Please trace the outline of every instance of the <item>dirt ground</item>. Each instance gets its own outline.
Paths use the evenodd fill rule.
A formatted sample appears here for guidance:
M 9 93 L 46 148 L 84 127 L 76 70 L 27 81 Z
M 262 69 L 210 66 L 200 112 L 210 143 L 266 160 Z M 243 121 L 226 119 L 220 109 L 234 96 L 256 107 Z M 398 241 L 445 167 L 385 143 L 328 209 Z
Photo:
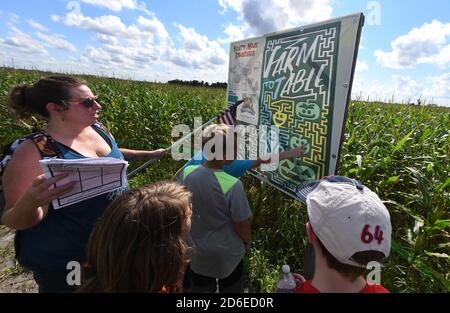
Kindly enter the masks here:
M 32 274 L 26 271 L 19 265 L 17 263 L 14 257 L 14 232 L 3 226 L 0 226 L 0 293 L 37 293 L 37 286 L 32 276 Z

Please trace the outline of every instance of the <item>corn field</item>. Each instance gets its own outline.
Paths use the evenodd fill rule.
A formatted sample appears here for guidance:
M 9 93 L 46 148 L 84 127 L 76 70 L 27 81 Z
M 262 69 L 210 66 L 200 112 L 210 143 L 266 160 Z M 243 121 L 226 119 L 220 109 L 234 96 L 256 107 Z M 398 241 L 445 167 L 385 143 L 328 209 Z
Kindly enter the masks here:
M 382 284 L 392 292 L 449 292 L 450 286 L 450 109 L 434 107 L 352 101 L 349 106 L 344 140 L 337 174 L 356 178 L 379 195 L 390 211 L 393 230 L 391 254 L 381 272 Z M 224 108 L 226 91 L 221 89 L 181 86 L 130 81 L 89 76 L 82 76 L 94 93 L 99 96 L 103 107 L 102 121 L 114 135 L 120 147 L 140 149 L 153 149 L 169 146 L 173 140 L 171 136 L 172 127 L 178 124 L 193 125 L 194 117 L 201 116 L 206 122 Z M 305 206 L 247 174 L 243 179 L 249 202 L 253 211 L 252 227 L 253 239 L 252 249 L 245 259 L 250 291 L 261 292 L 273 292 L 282 264 L 289 264 L 294 271 L 301 273 L 306 242 L 305 224 L 307 217 Z M 30 131 L 33 126 L 41 125 L 42 121 L 34 120 L 24 122 L 16 121 L 6 107 L 6 94 L 10 87 L 19 83 L 31 83 L 48 73 L 0 68 L 0 146 Z M 158 161 L 130 181 L 132 187 L 169 179 L 184 163 L 167 158 Z M 141 164 L 137 163 L 130 166 L 130 171 Z

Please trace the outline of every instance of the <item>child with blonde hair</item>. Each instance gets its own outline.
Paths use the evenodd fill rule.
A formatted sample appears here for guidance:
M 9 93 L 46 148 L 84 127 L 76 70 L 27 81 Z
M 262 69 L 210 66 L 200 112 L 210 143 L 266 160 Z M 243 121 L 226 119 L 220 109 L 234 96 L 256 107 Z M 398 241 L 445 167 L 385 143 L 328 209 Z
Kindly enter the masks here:
M 186 268 L 188 248 L 186 242 L 190 229 L 191 221 L 191 213 L 190 194 L 184 186 L 171 182 L 160 182 L 150 185 L 136 188 L 124 193 L 110 205 L 96 225 L 90 237 L 87 252 L 87 260 L 84 266 L 84 283 L 79 292 L 180 292 L 181 282 Z
M 188 166 L 184 169 L 180 181 L 192 192 L 193 214 L 192 227 L 190 235 L 190 245 L 194 247 L 192 257 L 190 261 L 190 271 L 187 277 L 190 281 L 190 292 L 216 292 L 216 279 L 218 279 L 220 292 L 242 292 L 244 277 L 243 257 L 251 245 L 251 231 L 250 222 L 251 212 L 242 183 L 239 179 L 228 174 L 223 170 L 224 166 L 233 162 L 237 155 L 236 142 L 237 136 L 232 128 L 224 124 L 217 124 L 207 127 L 203 132 L 203 151 L 207 160 L 204 164 Z

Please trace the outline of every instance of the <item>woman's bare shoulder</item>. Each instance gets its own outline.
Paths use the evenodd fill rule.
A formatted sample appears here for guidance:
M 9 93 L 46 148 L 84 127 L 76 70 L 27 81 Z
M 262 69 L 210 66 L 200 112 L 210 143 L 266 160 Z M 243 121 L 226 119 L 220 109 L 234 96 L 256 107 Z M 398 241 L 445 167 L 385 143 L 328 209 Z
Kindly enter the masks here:
M 5 176 L 8 171 L 17 170 L 25 171 L 31 169 L 29 168 L 34 168 L 39 167 L 38 160 L 42 159 L 41 155 L 39 151 L 34 142 L 30 138 L 21 143 L 19 147 L 15 150 L 7 166 L 5 172 Z

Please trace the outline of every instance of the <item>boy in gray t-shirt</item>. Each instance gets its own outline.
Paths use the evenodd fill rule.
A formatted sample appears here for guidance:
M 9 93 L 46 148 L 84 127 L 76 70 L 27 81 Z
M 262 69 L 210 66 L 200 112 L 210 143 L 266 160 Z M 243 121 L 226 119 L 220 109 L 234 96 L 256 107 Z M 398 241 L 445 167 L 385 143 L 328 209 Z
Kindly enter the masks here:
M 186 167 L 179 179 L 192 194 L 193 214 L 189 245 L 194 248 L 190 263 L 190 292 L 214 292 L 216 288 L 216 278 L 219 278 L 219 291 L 224 292 L 242 292 L 244 274 L 242 260 L 251 243 L 251 230 L 250 223 L 251 211 L 241 181 L 223 171 L 223 166 L 232 162 L 236 157 L 236 148 L 235 144 L 236 140 L 234 132 L 228 125 L 218 124 L 206 128 L 203 133 L 203 148 L 207 161 L 203 165 Z M 230 153 L 230 149 L 235 150 Z

